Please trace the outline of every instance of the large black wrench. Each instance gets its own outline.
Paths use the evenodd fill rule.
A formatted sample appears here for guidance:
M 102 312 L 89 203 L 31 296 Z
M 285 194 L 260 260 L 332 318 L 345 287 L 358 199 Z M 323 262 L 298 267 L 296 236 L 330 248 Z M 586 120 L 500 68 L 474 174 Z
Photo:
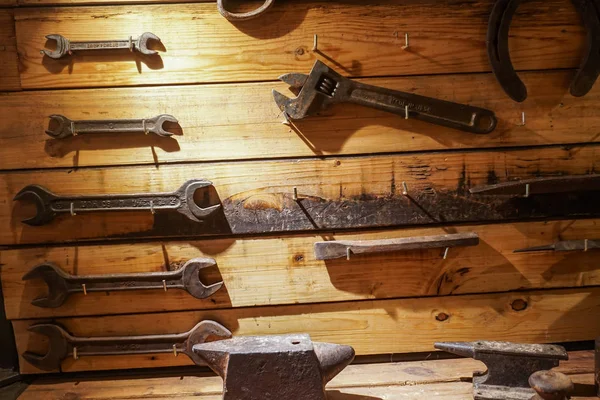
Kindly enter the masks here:
M 147 210 L 153 213 L 161 211 L 172 210 L 177 211 L 193 221 L 200 222 L 218 209 L 221 205 L 216 205 L 205 208 L 199 207 L 194 200 L 194 195 L 197 190 L 213 185 L 210 181 L 198 179 L 187 182 L 176 192 L 151 194 L 146 193 L 140 194 L 113 194 L 90 196 L 58 196 L 41 186 L 37 185 L 30 185 L 24 188 L 15 196 L 14 200 L 30 199 L 37 205 L 37 214 L 33 217 L 23 220 L 23 223 L 34 226 L 42 225 L 51 222 L 58 213 L 69 213 L 73 215 L 83 212 L 116 211 L 124 211 Z
M 210 297 L 223 286 L 223 281 L 210 285 L 204 285 L 199 276 L 199 270 L 216 265 L 215 259 L 207 258 L 196 258 L 190 260 L 177 270 L 171 271 L 123 274 L 87 275 L 77 276 L 66 273 L 55 264 L 46 262 L 36 266 L 23 276 L 22 280 L 40 279 L 44 281 L 48 288 L 48 293 L 33 300 L 32 304 L 39 307 L 52 308 L 60 307 L 66 300 L 69 295 L 76 293 L 120 291 L 161 289 L 165 291 L 169 289 L 178 289 L 186 291 L 195 298 L 202 299 Z
M 192 347 L 197 344 L 203 343 L 210 339 L 215 340 L 231 338 L 232 333 L 218 322 L 206 320 L 199 323 L 188 332 L 175 334 L 101 337 L 75 337 L 68 332 L 60 325 L 48 323 L 41 323 L 30 326 L 28 330 L 48 337 L 48 351 L 44 354 L 38 354 L 27 351 L 21 355 L 29 363 L 42 370 L 55 370 L 59 369 L 63 360 L 71 355 L 75 359 L 84 356 L 97 356 L 138 354 L 181 353 L 186 355 L 198 365 L 204 365 L 204 360 L 192 351 Z
M 510 57 L 508 41 L 511 22 L 518 7 L 524 0 L 497 0 L 490 16 L 486 41 L 488 55 L 494 74 L 505 92 L 510 98 L 518 102 L 523 102 L 527 97 L 527 89 L 515 70 Z M 600 0 L 571 0 L 581 16 L 587 32 L 587 45 L 586 52 L 570 88 L 570 93 L 576 97 L 584 96 L 589 92 L 600 74 Z

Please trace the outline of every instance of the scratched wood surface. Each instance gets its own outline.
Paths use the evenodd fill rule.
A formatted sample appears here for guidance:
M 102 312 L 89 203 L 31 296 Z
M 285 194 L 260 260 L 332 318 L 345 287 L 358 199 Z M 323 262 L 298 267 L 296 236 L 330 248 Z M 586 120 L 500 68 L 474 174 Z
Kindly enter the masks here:
M 327 385 L 327 395 L 329 399 L 359 400 L 404 399 L 427 399 L 434 398 L 472 400 L 472 385 L 469 381 L 474 371 L 484 369 L 483 363 L 470 359 L 451 359 L 353 365 L 348 366 Z M 81 380 L 66 382 L 58 382 L 43 377 L 35 379 L 19 399 L 24 400 L 42 400 L 75 398 L 83 400 L 92 399 L 124 400 L 139 397 L 141 393 L 146 399 L 190 399 L 195 398 L 220 400 L 222 391 L 222 379 L 210 373 L 198 372 L 191 376 L 144 376 L 123 378 L 118 380 L 98 379 Z M 593 352 L 589 351 L 569 352 L 569 360 L 563 361 L 557 369 L 569 376 L 574 383 L 578 384 L 578 389 L 575 394 L 576 399 L 589 397 L 590 390 L 593 385 Z
M 493 1 L 482 0 L 466 3 L 462 0 L 413 2 L 389 0 L 370 5 L 366 13 L 363 1 L 337 2 L 279 2 L 266 18 L 233 25 L 218 13 L 214 3 L 47 8 L 24 8 L 16 10 L 16 24 L 19 58 L 22 65 L 21 81 L 24 88 L 86 87 L 272 80 L 286 72 L 308 72 L 316 59 L 328 60 L 342 73 L 352 76 L 388 76 L 490 71 L 485 48 L 487 22 Z M 579 17 L 568 0 L 537 0 L 522 6 L 511 30 L 511 57 L 519 70 L 528 70 L 578 67 L 583 54 L 584 32 Z M 54 61 L 39 54 L 46 44 L 45 34 L 59 33 L 72 40 L 95 40 L 133 37 L 149 30 L 161 38 L 163 53 L 148 57 L 132 53 L 81 55 Z M 403 50 L 405 32 L 410 33 L 410 51 Z M 319 34 L 318 54 L 312 51 L 314 34 Z M 172 29 L 179 25 L 186 29 Z
M 21 89 L 17 51 L 15 30 L 14 13 L 13 9 L 0 9 L 0 91 L 15 91 Z M 12 5 L 11 0 L 0 0 L 0 6 Z
M 472 186 L 540 176 L 569 175 L 584 175 L 597 170 L 597 146 L 527 149 L 519 150 L 412 154 L 388 156 L 370 156 L 334 159 L 316 159 L 172 165 L 156 168 L 152 166 L 65 170 L 11 172 L 0 175 L 0 245 L 97 239 L 136 238 L 297 232 L 301 231 L 462 222 L 504 221 L 514 219 L 584 217 L 598 215 L 598 192 L 585 192 L 525 197 L 470 195 L 467 190 Z M 35 214 L 35 206 L 27 201 L 11 201 L 25 186 L 36 183 L 58 194 L 79 195 L 176 191 L 188 179 L 209 178 L 214 186 L 196 192 L 198 206 L 221 204 L 221 209 L 203 223 L 193 222 L 177 212 L 158 212 L 154 215 L 149 211 L 80 213 L 74 216 L 64 213 L 45 226 L 29 226 L 19 222 Z M 408 187 L 408 195 L 403 197 L 403 181 Z M 293 201 L 294 186 L 298 193 L 298 201 Z
M 286 84 L 268 83 L 75 90 L 41 91 L 10 94 L 0 97 L 0 117 L 4 122 L 0 128 L 0 169 L 42 168 L 222 160 L 256 159 L 260 158 L 322 156 L 391 152 L 595 142 L 599 140 L 600 119 L 595 111 L 600 103 L 600 85 L 584 98 L 575 98 L 565 93 L 572 72 L 557 71 L 522 74 L 530 91 L 530 100 L 521 105 L 508 100 L 491 74 L 453 75 L 401 78 L 367 79 L 363 82 L 400 90 L 409 90 L 424 95 L 494 109 L 500 123 L 491 135 L 476 135 L 437 126 L 358 106 L 340 106 L 332 108 L 320 116 L 295 122 L 293 128 L 282 124 L 283 118 L 271 95 L 273 87 L 286 94 Z M 171 138 L 154 135 L 130 134 L 81 135 L 64 139 L 53 139 L 44 133 L 47 128 L 56 128 L 47 117 L 52 114 L 61 114 L 73 119 L 149 118 L 163 113 L 171 114 L 180 120 L 179 126 L 166 126 L 177 135 Z M 526 112 L 526 125 L 522 126 L 521 112 Z
M 231 330 L 234 335 L 258 335 L 302 332 L 310 334 L 313 340 L 352 345 L 359 355 L 428 351 L 433 350 L 434 341 L 508 340 L 529 343 L 564 342 L 593 339 L 600 334 L 600 321 L 597 317 L 600 307 L 600 287 L 534 291 L 507 293 L 330 303 L 266 307 L 94 317 L 60 318 L 52 320 L 62 325 L 75 336 L 101 336 L 174 333 L 186 332 L 202 320 L 215 320 Z M 188 357 L 164 354 L 129 356 L 94 356 L 63 360 L 62 371 L 68 371 L 141 368 L 192 364 Z M 15 320 L 14 326 L 19 354 L 27 350 L 42 354 L 48 345 L 43 337 L 26 329 L 38 320 Z M 22 373 L 41 372 L 21 358 L 20 365 Z M 518 312 L 512 307 L 516 300 L 528 307 Z
M 592 286 L 600 284 L 600 272 L 597 268 L 598 252 L 549 252 L 522 254 L 512 252 L 522 247 L 550 244 L 557 240 L 600 238 L 600 220 L 563 221 L 402 230 L 362 234 L 331 234 L 285 238 L 236 240 L 232 239 L 185 242 L 163 242 L 105 246 L 87 246 L 21 249 L 3 251 L 0 256 L 6 313 L 9 319 L 118 314 L 307 303 L 495 292 L 525 289 Z M 35 266 L 44 262 L 52 262 L 68 273 L 78 275 L 155 272 L 175 269 L 194 257 L 214 257 L 217 267 L 201 272 L 201 278 L 206 284 L 224 280 L 224 288 L 208 299 L 199 300 L 180 290 L 145 291 L 74 294 L 60 308 L 50 309 L 30 305 L 32 300 L 47 293 L 46 285 L 40 280 L 21 281 L 22 276 Z M 442 257 L 442 249 L 355 256 L 350 259 L 321 261 L 314 258 L 314 243 L 323 240 L 368 240 L 453 233 L 476 232 L 481 239 L 478 247 L 452 248 L 445 261 Z

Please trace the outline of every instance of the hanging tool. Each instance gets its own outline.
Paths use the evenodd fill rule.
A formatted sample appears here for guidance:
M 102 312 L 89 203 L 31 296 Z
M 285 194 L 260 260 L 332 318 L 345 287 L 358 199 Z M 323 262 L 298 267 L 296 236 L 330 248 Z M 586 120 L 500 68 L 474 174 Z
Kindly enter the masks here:
M 163 129 L 163 125 L 168 122 L 171 123 L 178 123 L 177 119 L 171 115 L 163 114 L 147 119 L 126 119 L 104 120 L 78 120 L 74 121 L 62 115 L 55 114 L 49 116 L 50 122 L 48 129 L 44 132 L 55 139 L 61 139 L 70 136 L 76 136 L 82 134 L 113 133 L 142 133 L 147 134 L 151 133 L 163 137 L 168 137 L 174 134 Z
M 366 254 L 423 249 L 445 248 L 475 246 L 479 244 L 479 236 L 475 233 L 459 233 L 454 234 L 431 236 L 376 240 L 348 241 L 334 241 L 316 242 L 314 246 L 315 256 L 316 260 L 327 260 L 348 257 L 349 254 Z
M 46 36 L 46 39 L 56 41 L 56 50 L 40 50 L 41 54 L 45 55 L 53 59 L 59 59 L 66 55 L 70 55 L 75 52 L 84 51 L 111 50 L 128 50 L 132 52 L 135 50 L 145 55 L 156 55 L 157 51 L 148 49 L 148 41 L 155 41 L 160 42 L 160 38 L 152 33 L 146 31 L 139 38 L 133 39 L 130 35 L 129 39 L 121 40 L 95 41 L 87 41 L 83 42 L 71 41 L 67 39 L 63 36 L 58 34 L 51 34 Z
M 22 280 L 42 279 L 48 287 L 48 294 L 34 299 L 31 304 L 39 307 L 50 308 L 60 307 L 71 294 L 77 293 L 122 291 L 159 289 L 166 291 L 170 289 L 178 289 L 186 291 L 195 298 L 202 299 L 210 297 L 223 286 L 223 281 L 207 286 L 202 283 L 199 276 L 199 271 L 216 265 L 215 259 L 207 258 L 196 258 L 190 260 L 177 270 L 172 271 L 125 274 L 86 275 L 78 276 L 68 274 L 52 263 L 44 263 L 35 267 L 23 276 Z
M 237 13 L 231 12 L 226 9 L 227 0 L 217 0 L 217 5 L 218 9 L 222 16 L 231 21 L 243 21 L 252 19 L 260 16 L 268 11 L 273 5 L 275 0 L 265 0 L 261 6 L 254 10 L 249 12 Z
M 59 369 L 63 360 L 68 357 L 76 359 L 86 356 L 99 356 L 172 353 L 176 355 L 180 353 L 186 355 L 198 365 L 203 365 L 203 360 L 191 350 L 194 345 L 208 341 L 230 338 L 232 335 L 230 331 L 218 323 L 210 320 L 206 320 L 199 323 L 188 332 L 177 334 L 168 334 L 133 336 L 95 337 L 74 337 L 58 324 L 42 323 L 30 326 L 28 330 L 48 337 L 48 351 L 42 355 L 33 353 L 28 351 L 23 353 L 22 357 L 31 364 L 40 369 L 49 371 Z
M 412 94 L 360 83 L 344 77 L 330 68 L 320 61 L 316 61 L 310 74 L 292 73 L 283 75 L 278 78 L 300 92 L 296 98 L 290 99 L 277 91 L 273 90 L 273 95 L 276 103 L 287 119 L 297 120 L 315 114 L 333 104 L 340 103 L 353 103 L 428 122 L 434 124 L 473 133 L 484 134 L 492 132 L 497 124 L 496 116 L 492 111 L 480 108 Z
M 547 177 L 527 179 L 490 185 L 485 185 L 472 188 L 468 191 L 472 194 L 499 195 L 520 195 L 526 197 L 537 194 L 546 194 L 561 193 L 583 191 L 591 191 L 600 190 L 600 175 L 576 175 L 570 176 Z
M 34 226 L 42 225 L 51 222 L 58 213 L 69 213 L 73 215 L 84 212 L 117 211 L 131 211 L 146 210 L 153 213 L 161 211 L 176 211 L 184 215 L 192 221 L 199 222 L 220 208 L 220 204 L 204 208 L 199 207 L 194 201 L 194 195 L 197 190 L 211 186 L 211 181 L 196 179 L 187 182 L 175 192 L 150 194 L 113 194 L 90 196 L 58 196 L 41 186 L 37 185 L 30 185 L 24 188 L 15 196 L 14 200 L 22 200 L 29 199 L 37 205 L 37 214 L 33 217 L 23 220 L 23 223 Z
M 600 240 L 593 240 L 583 239 L 581 240 L 574 240 L 558 241 L 552 244 L 519 249 L 513 251 L 516 253 L 537 252 L 544 251 L 554 251 L 558 252 L 579 251 L 587 251 L 593 249 L 600 249 Z
M 476 342 L 450 342 L 434 343 L 435 348 L 465 357 L 470 357 L 483 362 L 487 367 L 487 371 L 483 373 L 474 373 L 473 379 L 474 395 L 474 400 L 530 400 L 535 393 L 530 387 L 528 380 L 535 371 L 548 370 L 559 365 L 559 360 L 568 360 L 568 355 L 564 347 L 553 345 L 527 344 L 521 344 L 505 342 L 478 341 Z
M 527 89 L 517 74 L 512 63 L 509 52 L 509 31 L 512 19 L 523 0 L 497 0 L 492 10 L 488 24 L 488 29 L 486 41 L 488 56 L 494 73 L 498 81 L 508 96 L 515 101 L 522 102 L 527 98 Z M 575 7 L 581 16 L 587 32 L 587 44 L 585 53 L 578 71 L 571 84 L 570 91 L 573 96 L 578 97 L 586 95 L 592 88 L 600 72 L 600 0 L 571 0 Z
M 354 349 L 349 346 L 312 342 L 309 335 L 298 334 L 282 336 L 237 337 L 222 341 L 195 345 L 193 350 L 200 359 L 204 360 L 213 371 L 222 377 L 224 381 L 223 400 L 265 399 L 294 400 L 326 400 L 324 386 L 354 359 Z
M 554 371 L 537 371 L 530 376 L 529 381 L 531 388 L 535 390 L 536 394 L 529 400 L 567 400 L 570 398 L 570 394 L 574 391 L 574 385 L 569 377 L 562 373 Z

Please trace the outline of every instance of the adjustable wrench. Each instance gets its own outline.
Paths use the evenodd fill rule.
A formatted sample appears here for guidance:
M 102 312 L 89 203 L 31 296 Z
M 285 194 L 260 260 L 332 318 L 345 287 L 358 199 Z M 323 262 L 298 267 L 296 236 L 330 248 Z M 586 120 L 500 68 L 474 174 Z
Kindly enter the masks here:
M 218 323 L 210 320 L 206 320 L 199 323 L 188 332 L 177 334 L 131 336 L 97 337 L 76 337 L 71 335 L 60 325 L 48 323 L 41 323 L 30 326 L 28 330 L 48 337 L 48 351 L 42 355 L 26 351 L 21 355 L 27 362 L 42 370 L 55 370 L 59 369 L 63 360 L 71 355 L 75 360 L 82 356 L 97 356 L 120 355 L 174 353 L 176 356 L 180 353 L 185 354 L 198 365 L 204 365 L 203 360 L 191 350 L 194 345 L 206 342 L 210 338 L 214 340 L 226 339 L 232 336 L 230 331 Z
M 296 89 L 301 89 L 296 99 L 291 99 L 273 89 L 273 95 L 276 103 L 287 118 L 300 119 L 316 113 L 332 104 L 346 102 L 362 105 L 439 125 L 474 133 L 483 134 L 492 132 L 497 124 L 496 116 L 492 111 L 480 108 L 393 90 L 356 82 L 342 76 L 320 61 L 316 61 L 310 74 L 292 73 L 282 75 L 279 79 Z
M 68 54 L 70 55 L 74 52 L 78 51 L 101 50 L 127 50 L 131 51 L 136 50 L 145 55 L 152 55 L 157 54 L 157 51 L 148 49 L 147 45 L 149 40 L 160 41 L 159 37 L 149 32 L 145 32 L 138 39 L 132 39 L 131 35 L 129 39 L 123 40 L 97 41 L 88 41 L 82 42 L 70 41 L 63 36 L 58 34 L 51 34 L 46 36 L 47 39 L 56 41 L 56 50 L 41 50 L 40 53 L 54 59 L 58 59 Z
M 14 200 L 30 199 L 37 205 L 37 214 L 33 217 L 23 220 L 23 223 L 34 226 L 42 225 L 51 222 L 58 213 L 69 213 L 73 215 L 82 212 L 113 211 L 124 211 L 147 210 L 152 212 L 174 210 L 184 215 L 192 221 L 199 222 L 220 208 L 220 204 L 204 208 L 199 207 L 194 201 L 194 194 L 197 190 L 213 185 L 210 181 L 199 179 L 187 182 L 176 192 L 151 194 L 146 193 L 140 194 L 132 194 L 84 196 L 58 196 L 41 186 L 37 185 L 30 185 L 25 187 L 15 196 Z
M 78 120 L 74 121 L 62 115 L 57 114 L 49 115 L 50 121 L 49 128 L 44 132 L 55 139 L 61 139 L 70 136 L 75 136 L 81 134 L 110 133 L 112 132 L 127 133 L 152 133 L 162 137 L 172 136 L 174 134 L 164 130 L 163 125 L 167 122 L 178 123 L 177 119 L 171 115 L 163 114 L 147 119 L 127 119 L 105 120 Z M 52 124 L 56 126 L 51 128 Z
M 170 289 L 180 289 L 185 290 L 195 298 L 202 299 L 210 297 L 224 285 L 222 281 L 208 286 L 204 285 L 199 278 L 199 270 L 216 265 L 215 259 L 206 258 L 196 258 L 188 261 L 180 268 L 173 271 L 129 274 L 115 274 L 76 276 L 68 274 L 52 263 L 44 263 L 36 266 L 23 276 L 22 280 L 41 279 L 45 282 L 48 288 L 48 295 L 39 297 L 32 301 L 33 305 L 46 308 L 55 308 L 61 306 L 70 294 L 77 293 L 138 290 L 159 289 L 166 291 Z

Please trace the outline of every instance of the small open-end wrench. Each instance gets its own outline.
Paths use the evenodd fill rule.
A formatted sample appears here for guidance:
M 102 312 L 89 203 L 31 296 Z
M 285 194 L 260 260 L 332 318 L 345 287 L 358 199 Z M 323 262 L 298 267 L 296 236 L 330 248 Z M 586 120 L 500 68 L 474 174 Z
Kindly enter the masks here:
M 211 341 L 230 338 L 232 334 L 228 329 L 214 321 L 206 320 L 199 323 L 188 332 L 177 334 L 147 335 L 135 336 L 97 337 L 74 337 L 58 324 L 42 323 L 30 326 L 28 330 L 48 337 L 48 351 L 43 355 L 26 351 L 21 355 L 27 362 L 42 370 L 55 370 L 59 369 L 63 360 L 71 356 L 75 359 L 85 356 L 99 356 L 145 354 L 173 353 L 177 355 L 181 353 L 186 355 L 198 365 L 205 365 L 202 359 L 191 350 L 194 345 Z
M 152 40 L 160 42 L 160 38 L 152 33 L 146 31 L 139 38 L 133 39 L 130 35 L 129 39 L 121 40 L 93 41 L 79 42 L 67 40 L 64 36 L 57 34 L 51 34 L 46 36 L 47 39 L 56 41 L 56 50 L 41 50 L 40 53 L 54 59 L 58 59 L 68 54 L 70 55 L 74 52 L 80 51 L 99 50 L 127 50 L 132 51 L 136 50 L 142 54 L 147 55 L 152 55 L 157 54 L 156 50 L 148 49 L 148 41 Z
M 76 293 L 121 291 L 158 289 L 166 291 L 170 289 L 180 289 L 186 291 L 195 298 L 202 299 L 210 297 L 223 286 L 223 281 L 207 286 L 203 284 L 199 276 L 199 270 L 217 265 L 215 260 L 208 258 L 196 258 L 188 261 L 179 269 L 172 271 L 128 274 L 112 274 L 77 276 L 68 274 L 52 263 L 43 263 L 36 266 L 23 276 L 22 280 L 42 279 L 48 287 L 48 294 L 37 298 L 32 301 L 33 305 L 46 308 L 55 308 L 61 306 L 69 295 Z
M 163 125 L 167 122 L 178 123 L 178 121 L 174 116 L 166 114 L 162 114 L 153 118 L 145 119 L 128 119 L 106 120 L 72 120 L 62 115 L 57 114 L 49 115 L 50 121 L 49 128 L 44 132 L 55 139 L 60 139 L 81 134 L 110 133 L 114 132 L 123 133 L 142 133 L 147 134 L 151 133 L 163 137 L 168 137 L 174 134 L 164 130 Z
M 497 124 L 497 118 L 492 111 L 480 108 L 393 90 L 356 82 L 342 76 L 320 61 L 316 61 L 310 74 L 294 73 L 282 75 L 279 79 L 296 89 L 300 89 L 298 96 L 292 100 L 273 89 L 273 95 L 276 103 L 286 117 L 296 120 L 317 113 L 332 104 L 348 102 L 357 104 L 428 122 L 434 124 L 479 134 L 486 134 L 492 132 Z
M 50 222 L 60 213 L 69 213 L 73 215 L 83 212 L 118 211 L 127 211 L 146 210 L 153 213 L 161 211 L 177 211 L 193 221 L 200 222 L 219 209 L 221 205 L 215 205 L 205 208 L 199 207 L 194 201 L 194 195 L 197 190 L 211 186 L 211 181 L 196 179 L 184 183 L 182 187 L 175 192 L 150 194 L 146 193 L 140 194 L 113 194 L 89 196 L 58 196 L 41 186 L 37 185 L 30 185 L 25 187 L 15 196 L 14 200 L 30 200 L 36 204 L 37 212 L 35 216 L 22 221 L 23 223 L 34 226 L 43 225 Z

